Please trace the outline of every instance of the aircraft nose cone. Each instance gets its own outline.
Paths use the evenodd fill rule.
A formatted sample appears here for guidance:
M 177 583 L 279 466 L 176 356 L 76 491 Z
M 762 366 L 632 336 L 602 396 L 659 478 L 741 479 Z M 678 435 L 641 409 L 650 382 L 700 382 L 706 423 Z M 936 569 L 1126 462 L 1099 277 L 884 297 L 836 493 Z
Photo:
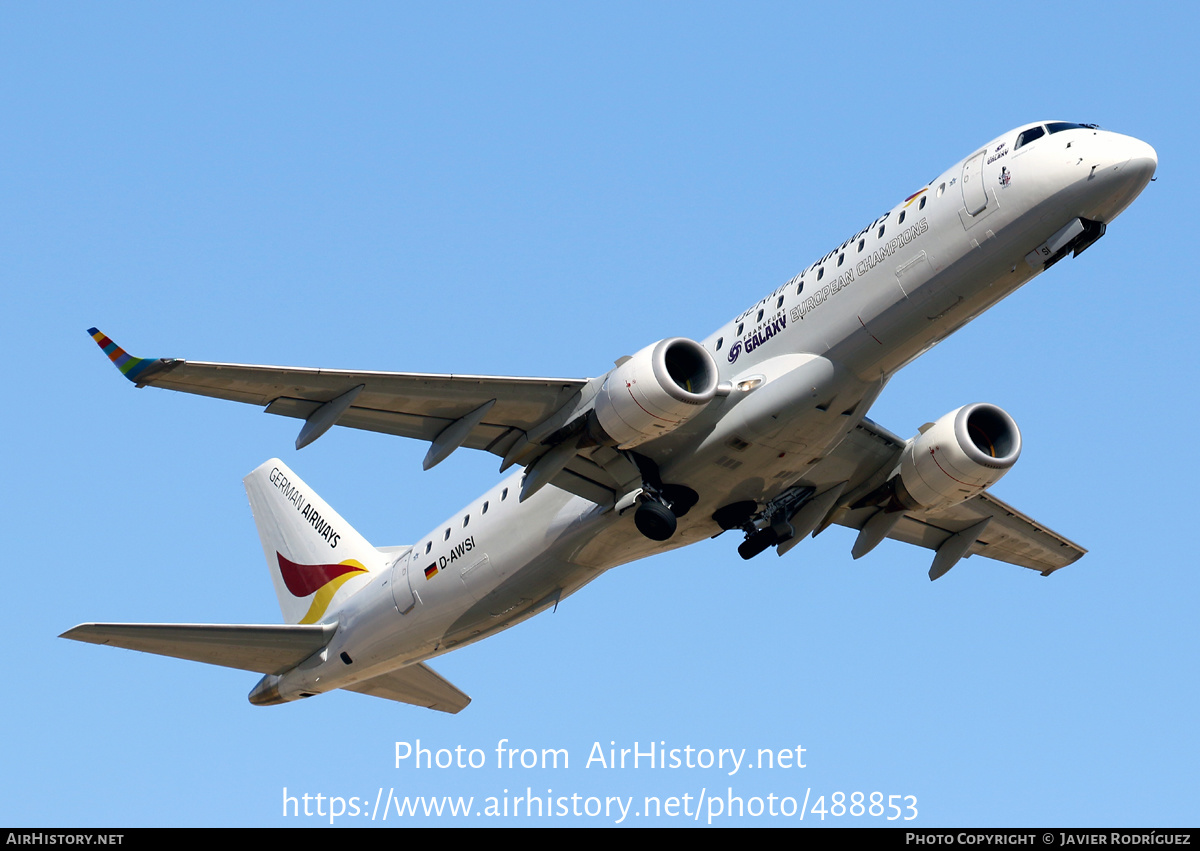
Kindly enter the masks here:
M 1137 139 L 1129 138 L 1126 145 L 1130 157 L 1120 166 L 1119 171 L 1132 183 L 1136 183 L 1138 192 L 1145 187 L 1153 176 L 1156 170 L 1158 162 L 1157 154 L 1154 148 L 1148 144 Z
M 1147 186 L 1154 174 L 1158 163 L 1157 153 L 1150 145 L 1136 138 L 1114 134 L 1103 134 L 1093 152 L 1093 164 L 1087 182 L 1092 185 L 1093 209 L 1088 217 L 1103 222 L 1110 222 L 1131 203 Z

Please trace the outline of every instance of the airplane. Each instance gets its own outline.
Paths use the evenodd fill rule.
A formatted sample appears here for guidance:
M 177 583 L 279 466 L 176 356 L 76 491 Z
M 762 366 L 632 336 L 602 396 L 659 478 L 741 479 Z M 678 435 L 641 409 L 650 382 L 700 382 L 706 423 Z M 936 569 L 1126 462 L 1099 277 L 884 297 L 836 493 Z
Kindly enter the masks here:
M 498 632 L 553 606 L 612 567 L 728 532 L 741 533 L 739 554 L 748 560 L 773 547 L 779 556 L 834 524 L 858 530 L 850 555 L 859 559 L 887 537 L 932 550 L 931 581 L 974 554 L 1051 574 L 1087 552 L 987 492 L 1019 459 L 1022 435 L 1010 414 L 993 404 L 967 403 L 902 439 L 865 416 L 892 374 L 975 317 L 1068 255 L 1084 253 L 1148 184 L 1158 167 L 1155 149 L 1142 141 L 1085 124 L 1044 120 L 1013 129 L 972 152 L 702 340 L 666 337 L 618 361 L 605 375 L 587 379 L 421 374 L 262 366 L 132 357 L 95 328 L 88 331 L 126 378 L 137 384 L 260 405 L 267 413 L 304 420 L 294 446 L 300 450 L 336 425 L 428 441 L 423 467 L 428 470 L 462 447 L 491 452 L 511 474 L 409 546 L 373 547 L 278 458 L 263 463 L 244 480 L 285 624 L 81 624 L 61 636 L 262 673 L 248 698 L 255 705 L 281 704 L 339 688 L 455 714 L 471 699 L 427 665 L 427 660 Z

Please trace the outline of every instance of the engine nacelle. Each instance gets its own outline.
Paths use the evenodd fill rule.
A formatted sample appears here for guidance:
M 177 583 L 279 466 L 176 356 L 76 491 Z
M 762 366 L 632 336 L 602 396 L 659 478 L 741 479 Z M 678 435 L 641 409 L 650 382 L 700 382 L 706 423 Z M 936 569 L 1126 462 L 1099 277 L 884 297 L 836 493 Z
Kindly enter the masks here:
M 997 406 L 982 403 L 964 406 L 945 415 L 910 441 L 904 450 L 894 490 L 899 501 L 910 509 L 931 509 L 948 507 L 966 500 L 994 484 L 1014 465 L 1021 451 L 1021 435 L 1015 422 L 1009 414 Z
M 620 448 L 628 449 L 669 433 L 689 420 L 714 398 L 718 383 L 718 368 L 714 358 L 703 346 L 693 340 L 677 337 L 662 340 L 641 350 L 609 373 L 596 398 L 594 410 L 596 421 L 605 434 Z

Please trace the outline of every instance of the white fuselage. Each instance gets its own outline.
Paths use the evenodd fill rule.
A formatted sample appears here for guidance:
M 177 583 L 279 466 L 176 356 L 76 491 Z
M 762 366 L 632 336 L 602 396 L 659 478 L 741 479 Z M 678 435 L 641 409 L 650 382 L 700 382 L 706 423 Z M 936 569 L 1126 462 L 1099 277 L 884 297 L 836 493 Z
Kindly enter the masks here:
M 692 422 L 654 441 L 653 452 L 664 480 L 692 487 L 701 497 L 668 542 L 654 542 L 635 531 L 633 517 L 548 486 L 519 502 L 521 472 L 507 478 L 421 538 L 336 612 L 339 628 L 328 648 L 281 677 L 277 686 L 284 699 L 346 686 L 448 651 L 512 625 L 558 602 L 613 566 L 710 537 L 721 530 L 711 518 L 716 508 L 740 500 L 767 501 L 795 483 L 839 482 L 842 471 L 823 468 L 823 460 L 862 418 L 892 373 L 1038 274 L 1043 266 L 1028 257 L 1074 219 L 1109 224 L 1145 187 L 1158 161 L 1152 148 L 1136 139 L 1087 127 L 1063 129 L 1018 147 L 1019 134 L 1045 123 L 1015 129 L 977 150 L 713 333 L 702 344 L 718 361 L 721 381 L 733 390 L 710 403 Z M 350 667 L 337 660 L 343 652 L 355 660 Z M 728 441 L 737 439 L 734 461 Z

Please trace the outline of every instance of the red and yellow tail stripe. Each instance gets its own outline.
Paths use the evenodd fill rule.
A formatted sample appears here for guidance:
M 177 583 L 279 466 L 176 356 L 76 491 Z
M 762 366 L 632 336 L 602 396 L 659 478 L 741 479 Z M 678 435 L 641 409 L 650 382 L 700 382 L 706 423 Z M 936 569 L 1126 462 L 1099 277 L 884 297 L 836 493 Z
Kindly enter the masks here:
M 301 598 L 315 594 L 308 611 L 298 623 L 305 624 L 316 623 L 324 614 L 337 591 L 350 579 L 367 572 L 365 566 L 354 558 L 335 564 L 319 564 L 313 565 L 294 563 L 277 551 L 277 558 L 282 577 L 288 590 L 294 597 Z

